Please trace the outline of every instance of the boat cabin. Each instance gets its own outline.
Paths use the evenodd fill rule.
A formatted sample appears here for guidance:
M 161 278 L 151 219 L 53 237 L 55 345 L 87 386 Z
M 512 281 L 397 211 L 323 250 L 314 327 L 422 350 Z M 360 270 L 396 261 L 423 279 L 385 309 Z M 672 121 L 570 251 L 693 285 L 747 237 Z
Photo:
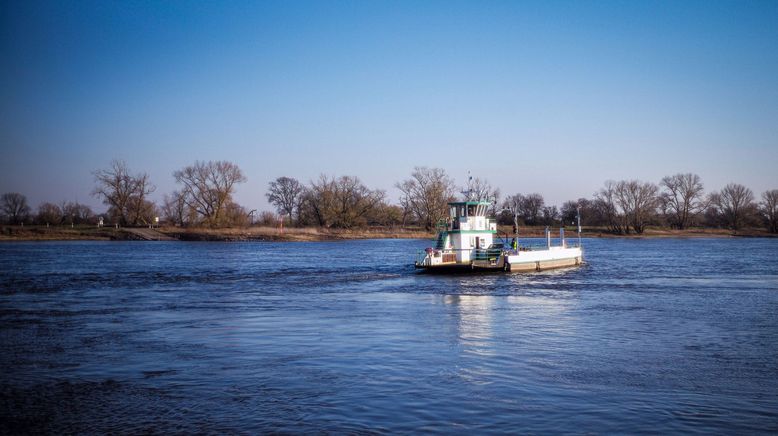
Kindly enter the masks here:
M 457 263 L 468 263 L 474 258 L 476 250 L 491 248 L 497 231 L 497 225 L 495 220 L 486 217 L 491 203 L 483 201 L 463 201 L 449 203 L 450 214 L 445 223 L 439 231 L 435 249 L 443 251 L 443 255 L 448 258 L 442 262 L 453 262 L 455 257 Z

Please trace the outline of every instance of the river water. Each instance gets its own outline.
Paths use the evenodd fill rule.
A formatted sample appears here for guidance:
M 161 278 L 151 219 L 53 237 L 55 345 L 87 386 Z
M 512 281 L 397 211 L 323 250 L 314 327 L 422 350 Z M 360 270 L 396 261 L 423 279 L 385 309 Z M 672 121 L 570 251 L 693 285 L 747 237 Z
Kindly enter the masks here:
M 530 274 L 430 275 L 416 273 L 411 265 L 415 252 L 431 243 L 423 240 L 382 240 L 306 243 L 62 242 L 0 244 L 0 432 L 227 433 L 287 432 L 596 433 L 778 433 L 778 239 L 585 239 L 585 267 Z

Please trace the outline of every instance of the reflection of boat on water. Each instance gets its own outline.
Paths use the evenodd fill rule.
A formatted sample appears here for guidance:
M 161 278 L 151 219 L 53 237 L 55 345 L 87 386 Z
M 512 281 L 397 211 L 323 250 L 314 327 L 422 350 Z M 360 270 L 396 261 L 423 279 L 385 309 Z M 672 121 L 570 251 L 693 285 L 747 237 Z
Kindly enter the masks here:
M 435 246 L 428 248 L 417 255 L 415 266 L 426 271 L 489 270 L 517 271 L 524 272 L 576 266 L 582 263 L 582 250 L 580 242 L 580 218 L 578 242 L 565 241 L 564 229 L 560 229 L 560 244 L 552 247 L 550 231 L 546 228 L 545 245 L 519 245 L 517 233 L 509 243 L 507 235 L 503 238 L 497 237 L 497 226 L 496 221 L 487 217 L 487 211 L 492 203 L 484 201 L 449 202 L 450 216 L 444 221 L 439 222 Z

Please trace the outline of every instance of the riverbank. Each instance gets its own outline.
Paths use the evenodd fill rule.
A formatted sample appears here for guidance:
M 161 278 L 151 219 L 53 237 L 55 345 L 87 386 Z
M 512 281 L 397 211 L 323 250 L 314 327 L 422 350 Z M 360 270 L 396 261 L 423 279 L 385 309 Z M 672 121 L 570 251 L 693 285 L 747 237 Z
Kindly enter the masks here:
M 92 226 L 1 226 L 0 231 L 0 241 L 36 241 L 59 240 L 158 240 L 207 241 L 327 241 L 362 239 L 425 239 L 432 238 L 433 234 L 422 229 L 380 228 L 354 229 L 298 228 L 282 228 L 255 226 L 242 228 L 221 228 L 217 229 L 203 228 L 162 227 L 153 229 L 139 228 L 99 228 Z
M 131 234 L 123 229 L 107 228 L 98 228 L 94 226 L 77 226 L 73 227 L 67 226 L 2 226 L 0 229 L 0 241 L 36 241 L 59 240 L 132 240 Z
M 386 227 L 382 228 L 350 229 L 331 229 L 311 227 L 301 228 L 282 228 L 256 226 L 258 227 L 213 229 L 205 228 L 160 228 L 159 232 L 179 240 L 190 241 L 327 241 L 363 239 L 423 239 L 430 238 L 434 235 L 419 229 L 406 229 Z
M 243 228 L 225 228 L 221 229 L 166 227 L 152 229 L 140 228 L 99 228 L 92 226 L 1 226 L 0 231 L 0 241 L 90 240 L 161 240 L 206 241 L 327 241 L 363 239 L 434 239 L 434 232 L 427 232 L 420 228 L 374 227 L 362 229 L 331 229 L 311 227 L 301 228 L 283 228 L 255 226 Z M 658 227 L 650 227 L 642 234 L 621 235 L 610 233 L 604 228 L 584 228 L 582 236 L 586 238 L 718 238 L 741 237 L 778 237 L 762 229 L 746 229 L 735 231 L 724 229 L 697 228 L 680 230 Z M 519 231 L 520 237 L 544 237 L 544 227 L 520 227 Z M 512 227 L 506 226 L 499 229 L 500 235 L 512 236 Z M 568 238 L 576 237 L 575 228 L 569 227 L 566 232 Z M 558 235 L 558 229 L 554 229 L 552 235 Z

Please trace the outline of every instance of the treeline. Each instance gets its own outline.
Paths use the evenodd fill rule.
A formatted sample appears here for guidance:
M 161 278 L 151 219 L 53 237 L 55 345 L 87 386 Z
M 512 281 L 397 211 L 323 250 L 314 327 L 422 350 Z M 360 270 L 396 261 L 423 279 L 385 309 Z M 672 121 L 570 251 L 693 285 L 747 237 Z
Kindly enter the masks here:
M 105 225 L 130 226 L 144 226 L 157 224 L 157 218 L 162 217 L 162 221 L 172 225 L 190 225 L 215 227 L 248 225 L 250 217 L 243 207 L 234 202 L 232 198 L 237 184 L 247 181 L 237 165 L 224 161 L 197 162 L 172 173 L 180 189 L 164 196 L 164 201 L 160 206 L 148 198 L 156 190 L 147 173 L 133 173 L 123 161 L 113 160 L 109 167 L 94 172 L 95 188 L 91 193 L 107 206 L 106 212 L 98 216 L 89 207 L 76 203 L 64 203 L 60 205 L 46 202 L 40 205 L 36 214 L 32 213 L 25 196 L 18 193 L 5 193 L 0 200 L 0 206 L 3 222 L 7 224 L 22 224 L 27 223 L 43 225 L 78 224 L 96 225 L 102 220 Z
M 620 181 L 606 181 L 601 189 L 590 199 L 583 198 L 563 204 L 560 214 L 564 222 L 571 222 L 575 216 L 576 208 L 580 207 L 582 215 L 586 217 L 586 225 L 605 226 L 614 234 L 642 234 L 647 226 L 664 226 L 681 230 L 693 227 L 726 228 L 734 230 L 745 228 L 763 227 L 772 233 L 778 233 L 778 188 L 761 193 L 761 201 L 757 202 L 752 191 L 743 185 L 732 182 L 719 191 L 705 193 L 703 183 L 698 175 L 687 173 L 663 177 L 659 184 L 634 180 Z
M 488 201 L 492 204 L 491 212 L 502 225 L 518 224 L 528 226 L 553 226 L 574 224 L 579 210 L 587 226 L 603 227 L 615 234 L 642 234 L 647 226 L 669 227 L 682 230 L 691 227 L 727 228 L 737 230 L 746 227 L 764 227 L 772 233 L 778 233 L 778 189 L 769 190 L 761 194 L 761 201 L 757 202 L 752 191 L 743 185 L 730 183 L 720 191 L 706 193 L 699 175 L 687 173 L 664 177 L 659 184 L 635 180 L 609 181 L 590 198 L 582 198 L 565 202 L 561 207 L 546 204 L 543 196 L 539 193 L 513 194 L 500 201 L 500 190 L 481 179 L 471 179 L 463 193 L 471 200 Z M 365 208 L 348 206 L 350 192 L 327 183 L 326 176 L 306 187 L 293 178 L 282 177 L 270 183 L 267 197 L 287 223 L 300 226 L 313 225 L 341 227 L 370 224 L 418 225 L 430 230 L 437 221 L 449 215 L 447 203 L 456 199 L 456 185 L 444 170 L 420 167 L 414 170 L 410 178 L 395 184 L 402 194 L 398 205 L 390 205 L 383 202 L 383 192 L 370 190 L 362 186 L 363 192 L 375 192 L 374 201 L 362 204 Z M 281 219 L 271 214 L 263 214 L 263 220 L 270 224 Z M 348 211 L 354 212 L 354 220 L 336 219 Z M 322 210 L 331 218 L 322 220 Z M 359 181 L 355 178 L 345 177 L 340 180 Z
M 76 203 L 42 203 L 34 214 L 20 193 L 5 193 L 0 200 L 2 219 L 7 224 L 71 225 L 94 224 L 102 217 L 106 225 L 141 226 L 156 224 L 159 216 L 165 225 L 221 227 L 259 225 L 313 226 L 348 229 L 369 226 L 419 226 L 429 230 L 448 215 L 447 203 L 456 200 L 458 189 L 454 181 L 442 168 L 416 167 L 408 178 L 395 184 L 401 195 L 398 204 L 389 203 L 383 190 L 369 188 L 355 176 L 322 176 L 305 184 L 292 177 L 279 177 L 269 183 L 265 197 L 276 210 L 257 213 L 236 203 L 233 198 L 237 185 L 247 180 L 238 166 L 226 161 L 197 162 L 172 173 L 180 188 L 164 196 L 163 204 L 156 204 L 147 197 L 156 190 L 146 173 L 132 173 L 124 162 L 115 160 L 106 168 L 94 172 L 95 187 L 92 193 L 108 207 L 105 214 L 98 216 L 89 207 Z M 778 189 L 768 190 L 757 200 L 752 191 L 743 185 L 731 183 L 719 191 L 705 192 L 703 182 L 697 174 L 686 173 L 664 177 L 658 184 L 634 180 L 608 181 L 591 197 L 567 201 L 559 207 L 547 204 L 540 193 L 517 193 L 501 198 L 501 191 L 482 179 L 470 179 L 463 192 L 467 200 L 489 201 L 492 205 L 491 211 L 501 224 L 552 226 L 573 224 L 579 209 L 587 226 L 597 226 L 618 234 L 642 234 L 648 225 L 683 229 L 701 227 L 740 229 L 747 227 L 763 227 L 773 233 L 778 233 Z

